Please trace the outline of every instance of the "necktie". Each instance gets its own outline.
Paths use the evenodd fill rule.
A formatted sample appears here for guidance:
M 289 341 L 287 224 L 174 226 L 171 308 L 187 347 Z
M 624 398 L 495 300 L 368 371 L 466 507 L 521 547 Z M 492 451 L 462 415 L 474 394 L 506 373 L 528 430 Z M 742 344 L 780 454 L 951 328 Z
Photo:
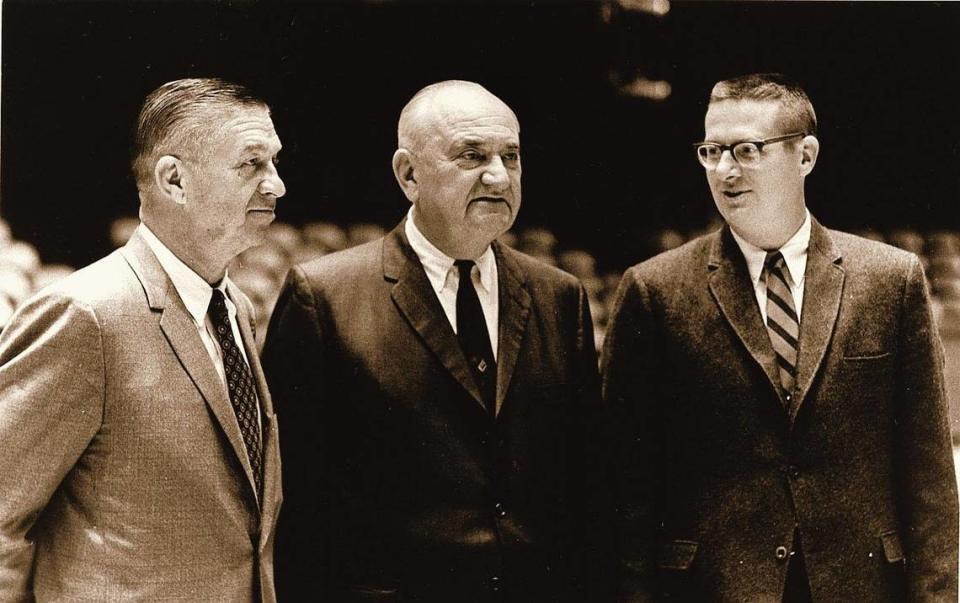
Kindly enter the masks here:
M 252 374 L 234 338 L 223 293 L 218 289 L 214 289 L 208 310 L 222 353 L 224 371 L 230 400 L 238 422 L 249 461 L 253 472 L 258 498 L 262 498 L 262 447 L 258 413 L 257 397 Z
M 456 304 L 457 335 L 461 346 L 482 395 L 484 404 L 491 415 L 495 415 L 496 395 L 496 365 L 493 355 L 486 323 L 479 298 L 472 282 L 471 273 L 475 262 L 468 260 L 456 260 L 455 264 L 459 271 L 459 281 Z
M 781 252 L 768 252 L 765 262 L 767 293 L 767 328 L 777 359 L 781 383 L 785 396 L 789 400 L 795 386 L 799 336 L 799 322 L 788 281 L 789 271 Z

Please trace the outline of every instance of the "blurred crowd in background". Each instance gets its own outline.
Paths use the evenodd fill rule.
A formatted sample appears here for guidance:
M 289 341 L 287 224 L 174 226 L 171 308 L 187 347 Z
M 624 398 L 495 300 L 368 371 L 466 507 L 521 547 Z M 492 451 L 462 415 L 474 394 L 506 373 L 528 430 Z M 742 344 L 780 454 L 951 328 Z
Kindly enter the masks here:
M 299 227 L 277 221 L 271 226 L 267 243 L 240 254 L 229 270 L 230 277 L 256 304 L 258 341 L 263 342 L 272 310 L 286 274 L 291 266 L 330 253 L 367 242 L 383 236 L 386 230 L 378 224 L 360 223 L 343 226 L 327 222 L 312 222 Z M 860 231 L 856 234 L 888 243 L 915 253 L 922 258 L 933 296 L 935 313 L 942 335 L 954 338 L 960 335 L 960 233 L 949 231 L 922 233 L 910 230 L 900 230 L 893 232 Z M 588 292 L 594 323 L 597 349 L 602 345 L 607 320 L 622 270 L 602 271 L 590 250 L 566 248 L 549 229 L 528 228 L 515 232 L 508 232 L 500 239 L 503 243 L 578 276 Z M 34 247 L 28 242 L 14 239 L 7 223 L 0 220 L 0 330 L 7 321 L 16 307 L 34 292 L 73 271 L 73 267 L 56 264 L 45 264 Z M 650 256 L 677 246 L 705 232 L 719 228 L 718 221 L 694 232 L 682 233 L 675 230 L 658 231 L 642 246 Z M 110 238 L 115 247 L 123 246 L 139 222 L 131 216 L 115 219 L 110 228 Z

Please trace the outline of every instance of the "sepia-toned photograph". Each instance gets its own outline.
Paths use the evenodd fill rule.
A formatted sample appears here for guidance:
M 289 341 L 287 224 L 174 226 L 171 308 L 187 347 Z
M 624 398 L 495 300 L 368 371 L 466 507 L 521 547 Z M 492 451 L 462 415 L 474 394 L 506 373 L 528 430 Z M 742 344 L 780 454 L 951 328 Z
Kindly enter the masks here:
M 339 0 L 2 0 L 0 7 L 0 602 L 460 603 L 798 602 L 958 602 L 960 411 L 960 3 L 655 0 Z

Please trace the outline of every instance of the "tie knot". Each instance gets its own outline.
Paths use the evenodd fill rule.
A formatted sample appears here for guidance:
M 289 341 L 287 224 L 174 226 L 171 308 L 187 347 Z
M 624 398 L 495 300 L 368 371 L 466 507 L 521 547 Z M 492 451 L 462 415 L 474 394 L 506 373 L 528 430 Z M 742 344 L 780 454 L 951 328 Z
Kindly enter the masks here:
M 213 321 L 215 323 L 222 322 L 225 318 L 229 320 L 225 301 L 225 297 L 222 291 L 214 287 L 208 308 L 208 313 Z
M 458 268 L 460 279 L 469 279 L 473 268 L 475 264 L 473 260 L 455 260 L 454 265 Z
M 782 267 L 785 262 L 782 253 L 778 250 L 767 252 L 767 254 L 764 263 L 765 267 L 769 270 L 778 269 Z

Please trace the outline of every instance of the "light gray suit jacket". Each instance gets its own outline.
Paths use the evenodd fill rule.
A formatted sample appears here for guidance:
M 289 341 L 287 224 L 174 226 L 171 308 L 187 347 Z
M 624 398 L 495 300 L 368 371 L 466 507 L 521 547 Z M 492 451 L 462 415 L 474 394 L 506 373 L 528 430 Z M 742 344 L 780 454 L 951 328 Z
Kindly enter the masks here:
M 252 311 L 249 300 L 233 286 L 227 288 L 238 309 L 237 320 L 256 384 L 263 415 L 265 485 L 262 506 L 256 500 L 252 474 L 228 394 L 175 287 L 141 237 L 135 235 L 126 246 L 41 292 L 21 307 L 0 336 L 0 601 L 222 601 L 227 602 L 274 601 L 272 548 L 275 521 L 281 498 L 277 425 L 250 328 Z

